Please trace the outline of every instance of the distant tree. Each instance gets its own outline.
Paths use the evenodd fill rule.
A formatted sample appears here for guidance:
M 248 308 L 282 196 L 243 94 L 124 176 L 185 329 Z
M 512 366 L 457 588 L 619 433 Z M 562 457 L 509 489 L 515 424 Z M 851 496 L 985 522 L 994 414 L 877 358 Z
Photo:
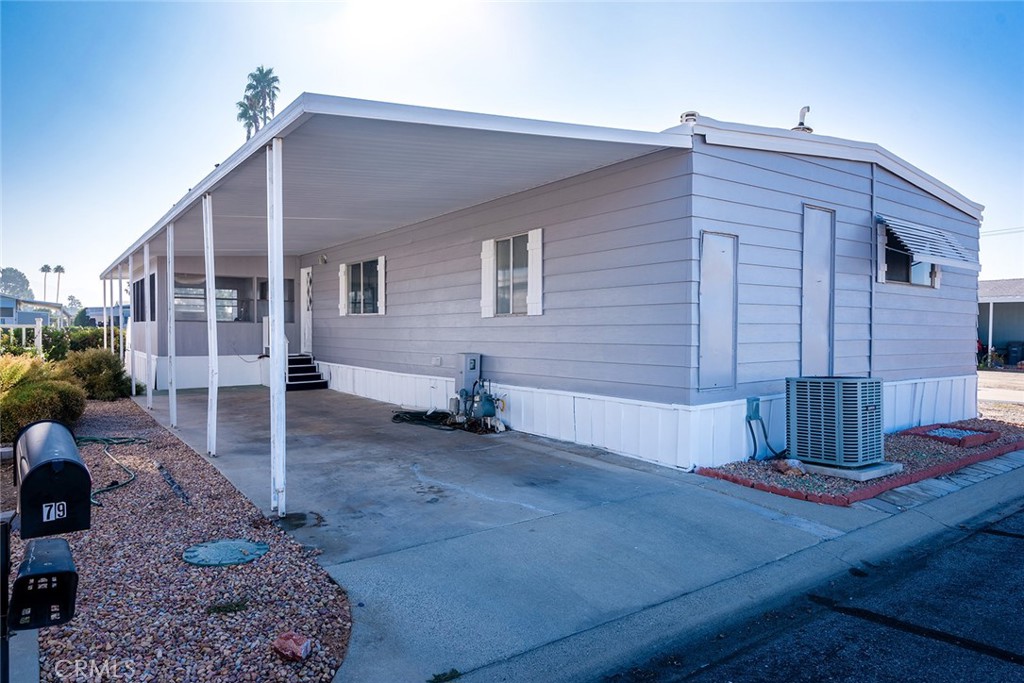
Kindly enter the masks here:
M 244 99 L 237 102 L 236 106 L 238 110 L 236 117 L 237 120 L 242 123 L 246 131 L 246 141 L 250 140 L 253 134 L 259 130 L 261 121 L 256 100 L 247 95 Z
M 83 308 L 82 302 L 74 295 L 70 295 L 66 298 L 68 299 L 67 308 L 71 309 L 76 311 Z
M 47 274 L 52 272 L 52 268 L 48 264 L 44 264 L 39 270 L 44 274 L 44 293 L 43 300 L 46 301 L 47 293 Z
M 78 312 L 73 322 L 73 326 L 84 327 L 94 327 L 96 324 L 94 320 L 89 316 L 85 308 L 81 308 Z
M 30 287 L 28 277 L 21 271 L 12 267 L 4 267 L 0 273 L 0 293 L 15 297 L 21 299 L 34 299 L 35 295 Z
M 245 91 L 246 95 L 252 97 L 257 104 L 263 126 L 274 116 L 276 99 L 279 93 L 279 79 L 273 72 L 273 68 L 266 68 L 260 65 L 257 69 L 249 74 Z
M 53 272 L 57 274 L 57 283 L 55 301 L 58 302 L 60 301 L 60 285 L 61 275 L 66 271 L 62 265 L 57 265 L 53 267 Z

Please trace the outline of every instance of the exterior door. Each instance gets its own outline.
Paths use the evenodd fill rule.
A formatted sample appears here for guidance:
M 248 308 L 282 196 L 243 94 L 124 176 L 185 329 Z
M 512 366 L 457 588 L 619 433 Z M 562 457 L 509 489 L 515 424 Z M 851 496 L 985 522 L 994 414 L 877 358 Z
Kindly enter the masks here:
M 803 225 L 803 263 L 801 331 L 801 376 L 830 376 L 833 371 L 833 363 L 834 215 L 831 211 L 805 205 Z
M 312 281 L 313 271 L 312 267 L 301 268 L 300 281 L 300 353 L 312 353 L 313 322 L 312 317 L 313 293 Z

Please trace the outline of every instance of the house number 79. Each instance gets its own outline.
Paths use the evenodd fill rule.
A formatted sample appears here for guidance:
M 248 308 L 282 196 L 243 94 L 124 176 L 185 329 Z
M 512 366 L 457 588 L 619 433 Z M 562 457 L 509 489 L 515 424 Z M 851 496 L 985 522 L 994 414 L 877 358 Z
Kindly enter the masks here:
M 43 522 L 49 522 L 64 518 L 66 517 L 66 502 L 57 502 L 55 503 L 44 503 L 42 507 L 43 515 Z

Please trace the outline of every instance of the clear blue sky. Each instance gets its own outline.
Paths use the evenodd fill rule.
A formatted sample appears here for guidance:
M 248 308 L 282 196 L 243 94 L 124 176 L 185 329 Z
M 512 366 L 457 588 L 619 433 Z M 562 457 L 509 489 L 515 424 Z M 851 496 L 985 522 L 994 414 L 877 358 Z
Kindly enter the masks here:
M 196 182 L 245 141 L 234 113 L 249 71 L 261 64 L 273 67 L 281 80 L 280 110 L 303 91 L 439 107 L 656 131 L 675 125 L 681 111 L 692 109 L 721 120 L 790 128 L 802 105 L 811 105 L 808 124 L 822 134 L 876 142 L 986 206 L 983 232 L 1024 227 L 1024 3 L 557 3 L 377 2 L 351 3 L 0 3 L 2 190 L 0 263 L 24 270 L 42 297 L 42 263 L 65 266 L 60 298 L 73 293 L 90 306 L 101 302 L 98 272 L 147 229 Z M 1024 277 L 1024 231 L 982 238 L 983 278 Z

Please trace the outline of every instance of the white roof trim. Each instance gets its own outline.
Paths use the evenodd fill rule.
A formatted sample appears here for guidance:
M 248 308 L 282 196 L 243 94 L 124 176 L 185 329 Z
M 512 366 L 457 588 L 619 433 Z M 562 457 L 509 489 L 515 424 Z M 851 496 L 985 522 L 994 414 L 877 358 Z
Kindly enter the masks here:
M 691 129 L 693 133 L 703 135 L 708 144 L 853 160 L 876 164 L 980 221 L 984 206 L 970 200 L 949 186 L 876 144 L 781 129 L 722 122 L 701 115 L 695 124 L 676 127 L 668 130 Z
M 980 264 L 957 239 L 954 235 L 937 228 L 910 223 L 879 214 L 875 217 L 877 221 L 893 231 L 899 240 L 917 260 L 980 272 Z
M 507 133 L 668 148 L 692 149 L 692 137 L 685 134 L 628 130 L 438 109 L 308 93 L 303 93 L 212 172 L 196 185 L 142 236 L 110 264 L 101 274 L 101 280 L 112 276 L 112 271 L 147 242 L 158 236 L 168 224 L 188 211 L 206 193 L 212 191 L 221 180 L 276 137 L 283 137 L 314 115 L 328 115 Z

